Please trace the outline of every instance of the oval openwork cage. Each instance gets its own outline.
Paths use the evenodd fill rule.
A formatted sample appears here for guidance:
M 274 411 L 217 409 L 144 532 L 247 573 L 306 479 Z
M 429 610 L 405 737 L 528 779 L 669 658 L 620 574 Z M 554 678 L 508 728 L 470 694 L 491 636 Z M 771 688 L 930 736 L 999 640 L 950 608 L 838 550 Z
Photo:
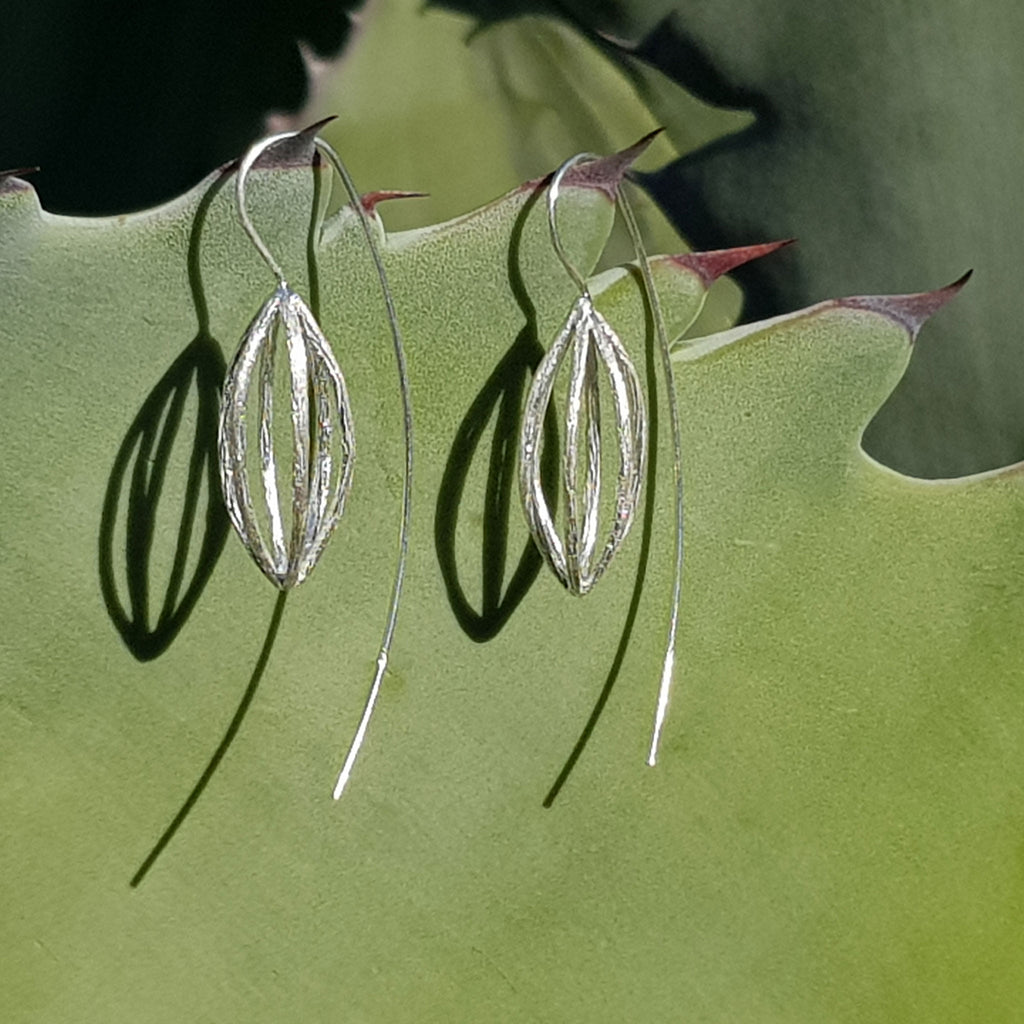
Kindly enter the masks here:
M 586 594 L 601 576 L 632 527 L 642 486 L 647 450 L 647 420 L 643 394 L 635 368 L 614 330 L 595 308 L 588 293 L 575 302 L 567 322 L 538 367 L 526 404 L 520 447 L 520 481 L 522 501 L 530 532 L 553 571 L 571 593 Z M 559 373 L 567 359 L 570 363 L 562 428 L 564 435 L 561 488 L 566 501 L 564 538 L 560 535 L 541 481 L 541 455 L 544 443 L 544 422 Z M 611 526 L 601 544 L 602 460 L 600 397 L 602 377 L 607 380 L 613 407 L 618 459 Z
M 220 468 L 227 510 L 234 526 L 259 568 L 282 591 L 300 584 L 314 568 L 342 512 L 351 483 L 354 452 L 353 422 L 345 380 L 329 345 L 312 314 L 299 295 L 282 283 L 260 310 L 246 332 L 225 380 L 219 427 Z M 275 423 L 275 399 L 287 395 L 289 432 Z M 287 376 L 277 370 L 278 345 L 283 340 L 287 358 Z M 255 424 L 247 421 L 247 411 L 256 410 Z

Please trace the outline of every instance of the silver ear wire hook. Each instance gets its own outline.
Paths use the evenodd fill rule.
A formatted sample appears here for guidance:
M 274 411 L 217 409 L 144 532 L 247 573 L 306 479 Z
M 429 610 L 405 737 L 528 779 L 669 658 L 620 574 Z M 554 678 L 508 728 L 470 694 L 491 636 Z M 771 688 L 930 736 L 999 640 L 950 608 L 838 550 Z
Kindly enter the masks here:
M 235 188 L 236 203 L 242 227 L 252 243 L 277 279 L 280 286 L 286 287 L 285 276 L 282 269 L 268 249 L 255 227 L 246 209 L 245 192 L 246 179 L 251 169 L 262 154 L 283 140 L 295 137 L 300 133 L 296 131 L 287 131 L 270 136 L 254 144 L 246 153 L 240 162 L 236 173 Z
M 580 153 L 566 160 L 554 173 L 549 184 L 546 199 L 549 230 L 552 246 L 563 266 L 576 285 L 581 295 L 590 297 L 590 291 L 585 279 L 568 256 L 563 246 L 557 224 L 557 205 L 563 179 L 566 173 L 580 163 L 600 159 L 593 153 Z

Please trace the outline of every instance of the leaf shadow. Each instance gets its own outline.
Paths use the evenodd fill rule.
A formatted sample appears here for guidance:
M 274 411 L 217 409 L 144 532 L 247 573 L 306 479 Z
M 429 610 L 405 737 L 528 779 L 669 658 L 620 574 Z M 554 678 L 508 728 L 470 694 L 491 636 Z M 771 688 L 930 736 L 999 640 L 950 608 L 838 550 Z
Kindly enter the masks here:
M 491 640 L 502 630 L 535 581 L 544 563 L 533 541 L 529 537 L 509 575 L 509 529 L 517 483 L 518 442 L 524 398 L 533 374 L 544 354 L 537 335 L 536 312 L 525 287 L 519 264 L 522 234 L 526 220 L 539 197 L 539 191 L 528 198 L 513 227 L 508 248 L 508 275 L 513 294 L 527 321 L 504 356 L 498 362 L 459 424 L 447 458 L 435 507 L 434 528 L 436 552 L 449 603 L 462 630 L 477 644 Z M 459 573 L 456 532 L 466 484 L 492 418 L 494 423 L 489 450 L 481 456 L 487 459 L 480 548 L 481 597 L 479 610 L 469 601 Z M 542 453 L 542 480 L 553 508 L 557 502 L 558 448 L 557 421 L 551 409 L 544 428 L 554 440 Z

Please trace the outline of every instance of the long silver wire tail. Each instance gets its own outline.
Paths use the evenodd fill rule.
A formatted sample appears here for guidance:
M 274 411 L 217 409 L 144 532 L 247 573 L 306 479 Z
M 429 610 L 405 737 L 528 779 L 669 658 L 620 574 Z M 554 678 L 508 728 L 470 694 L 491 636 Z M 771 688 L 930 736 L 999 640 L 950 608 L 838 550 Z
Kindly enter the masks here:
M 674 674 L 676 645 L 681 599 L 684 551 L 684 481 L 683 477 L 681 427 L 669 341 L 659 297 L 655 287 L 644 243 L 631 206 L 620 183 L 617 192 L 619 207 L 634 247 L 648 300 L 661 357 L 669 410 L 673 452 L 675 495 L 675 563 L 670 618 L 647 764 L 652 767 L 656 765 L 661 735 L 667 712 Z
M 316 145 L 328 158 L 341 179 L 354 209 L 359 217 L 378 276 L 385 304 L 393 343 L 402 401 L 405 450 L 405 461 L 398 559 L 384 632 L 376 662 L 376 669 L 359 724 L 351 742 L 333 792 L 333 799 L 339 799 L 348 783 L 356 759 L 365 739 L 369 723 L 374 711 L 387 667 L 396 627 L 407 562 L 411 516 L 413 457 L 413 432 L 411 396 L 404 348 L 397 316 L 380 249 L 375 238 L 373 225 L 351 178 L 338 153 L 324 140 L 317 136 Z

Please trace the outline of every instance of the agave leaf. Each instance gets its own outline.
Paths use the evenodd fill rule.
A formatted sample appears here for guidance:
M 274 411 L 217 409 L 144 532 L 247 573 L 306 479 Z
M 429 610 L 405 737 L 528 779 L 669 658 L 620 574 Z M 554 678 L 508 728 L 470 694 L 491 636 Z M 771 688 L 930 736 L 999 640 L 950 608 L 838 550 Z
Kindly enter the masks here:
M 882 469 L 859 450 L 860 431 L 903 374 L 911 352 L 906 303 L 836 302 L 677 349 L 678 391 L 685 423 L 688 557 L 676 686 L 657 770 L 644 765 L 664 637 L 672 546 L 665 408 L 634 275 L 613 270 L 592 281 L 597 305 L 632 352 L 648 391 L 652 439 L 643 517 L 591 596 L 573 600 L 532 554 L 508 467 L 529 376 L 575 298 L 549 247 L 542 207 L 529 187 L 443 225 L 388 236 L 385 255 L 408 348 L 418 439 L 411 562 L 391 668 L 355 777 L 339 804 L 330 789 L 370 679 L 394 565 L 402 466 L 401 417 L 386 325 L 356 221 L 342 210 L 306 253 L 312 175 L 288 168 L 253 173 L 251 212 L 297 291 L 308 299 L 347 376 L 360 455 L 346 512 L 314 575 L 282 605 L 234 538 L 211 556 L 192 527 L 218 502 L 202 472 L 201 400 L 189 390 L 176 433 L 158 401 L 146 416 L 164 442 L 159 486 L 145 491 L 152 538 L 147 561 L 125 563 L 128 492 L 107 497 L 132 426 L 197 336 L 227 358 L 274 284 L 237 224 L 218 175 L 169 206 L 123 218 L 85 222 L 41 213 L 30 186 L 9 178 L 0 187 L 2 378 L 0 476 L 9 485 L 2 552 L 0 678 L 1 944 L 8 953 L 0 1015 L 8 1021 L 363 1020 L 418 1023 L 460 1020 L 995 1020 L 1019 1006 L 1021 744 L 1022 494 L 1019 472 L 927 484 Z M 154 594 L 174 572 L 206 583 L 159 658 L 133 658 L 106 608 L 96 553 L 111 519 L 114 586 L 143 571 Z M 675 336 L 694 318 L 712 277 L 741 255 L 657 259 L 654 269 Z M 583 270 L 597 262 L 613 217 L 604 191 L 567 189 L 561 232 Z M 183 822 L 136 888 L 128 886 L 220 745 L 225 753 Z

